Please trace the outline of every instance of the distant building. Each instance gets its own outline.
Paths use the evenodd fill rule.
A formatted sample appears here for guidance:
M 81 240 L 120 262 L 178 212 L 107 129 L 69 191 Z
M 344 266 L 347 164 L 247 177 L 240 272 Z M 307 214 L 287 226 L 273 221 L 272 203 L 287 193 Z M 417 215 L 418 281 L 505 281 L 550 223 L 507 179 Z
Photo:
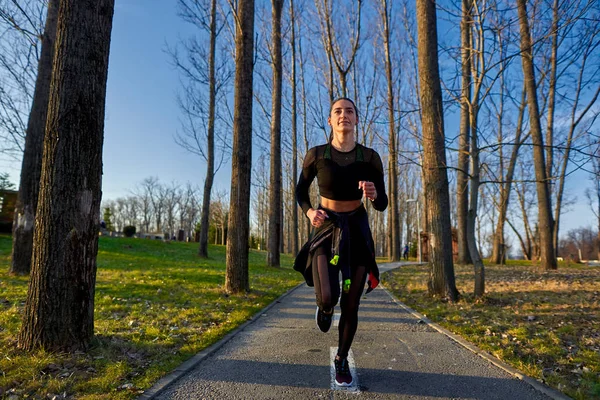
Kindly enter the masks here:
M 14 219 L 14 215 L 18 193 L 17 191 L 9 190 L 0 190 L 0 233 L 12 233 L 12 224 Z

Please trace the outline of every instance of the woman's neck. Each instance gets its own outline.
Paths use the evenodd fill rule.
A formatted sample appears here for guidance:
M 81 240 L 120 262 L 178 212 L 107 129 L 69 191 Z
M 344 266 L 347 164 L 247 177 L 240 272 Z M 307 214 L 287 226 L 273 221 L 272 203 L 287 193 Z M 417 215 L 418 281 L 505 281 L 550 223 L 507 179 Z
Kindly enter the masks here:
M 347 136 L 345 135 L 341 137 L 337 136 L 334 135 L 333 140 L 332 138 L 331 145 L 337 150 L 343 152 L 348 152 L 352 150 L 353 150 L 356 145 L 356 142 L 353 137 L 349 135 Z

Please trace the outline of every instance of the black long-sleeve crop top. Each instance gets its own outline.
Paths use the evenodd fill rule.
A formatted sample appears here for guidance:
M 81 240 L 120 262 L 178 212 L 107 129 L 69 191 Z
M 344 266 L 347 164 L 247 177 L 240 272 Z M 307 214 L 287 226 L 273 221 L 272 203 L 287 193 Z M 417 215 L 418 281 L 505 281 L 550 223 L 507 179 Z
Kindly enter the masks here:
M 305 215 L 311 207 L 309 188 L 313 180 L 317 177 L 320 195 L 328 199 L 345 201 L 362 199 L 363 190 L 358 188 L 358 181 L 369 181 L 374 183 L 377 193 L 377 197 L 372 203 L 375 209 L 379 211 L 384 211 L 388 204 L 388 198 L 385 191 L 383 167 L 379 154 L 374 150 L 357 143 L 353 150 L 346 152 L 340 152 L 328 143 L 312 148 L 307 152 L 296 188 L 296 198 Z

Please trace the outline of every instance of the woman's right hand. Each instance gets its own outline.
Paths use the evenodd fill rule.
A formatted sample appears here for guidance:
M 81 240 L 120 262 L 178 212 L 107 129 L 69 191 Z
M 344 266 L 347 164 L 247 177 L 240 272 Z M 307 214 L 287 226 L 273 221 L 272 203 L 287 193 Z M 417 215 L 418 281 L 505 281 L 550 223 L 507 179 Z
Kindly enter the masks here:
M 311 208 L 311 209 L 308 210 L 307 215 L 311 222 L 311 225 L 315 227 L 319 228 L 328 217 L 327 213 L 324 210 L 320 209 L 315 210 Z

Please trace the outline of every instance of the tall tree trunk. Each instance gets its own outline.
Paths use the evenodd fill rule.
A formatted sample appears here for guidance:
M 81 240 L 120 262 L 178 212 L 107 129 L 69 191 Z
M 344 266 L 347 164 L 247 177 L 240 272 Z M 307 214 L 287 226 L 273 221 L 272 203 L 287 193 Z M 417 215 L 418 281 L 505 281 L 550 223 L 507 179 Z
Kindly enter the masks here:
M 211 195 L 214 178 L 214 149 L 216 94 L 215 59 L 217 30 L 216 29 L 216 9 L 217 7 L 216 0 L 211 0 L 210 40 L 209 57 L 209 114 L 207 136 L 207 147 L 206 151 L 207 157 L 207 168 L 204 186 L 200 225 L 199 248 L 198 255 L 204 258 L 208 258 L 208 245 L 209 223 L 210 205 Z
M 555 102 L 556 94 L 557 68 L 558 35 L 559 9 L 558 0 L 553 0 L 553 18 L 551 32 L 551 48 L 550 67 L 548 99 L 548 110 L 546 132 L 546 175 L 548 178 L 550 183 L 552 182 L 553 168 L 554 161 L 553 158 L 554 131 Z
M 590 191 L 589 197 L 592 210 L 596 217 L 597 221 L 597 226 L 598 230 L 597 235 L 597 241 L 596 245 L 598 250 L 597 259 L 600 260 L 600 141 L 597 141 L 595 149 L 595 156 L 592 160 L 592 167 L 593 165 L 592 174 L 593 187 Z M 595 198 L 596 202 L 596 207 L 594 211 L 592 198 Z M 591 142 L 590 138 L 587 139 Z
M 31 265 L 35 217 L 40 187 L 40 179 L 42 164 L 43 143 L 47 117 L 55 39 L 59 4 L 59 0 L 49 0 L 44 32 L 41 42 L 42 47 L 39 62 L 32 105 L 27 126 L 21 172 L 19 191 L 14 213 L 13 230 L 13 241 L 10 273 L 20 275 L 29 275 Z
M 114 0 L 62 0 L 59 7 L 55 52 L 42 164 L 40 192 L 34 234 L 32 270 L 21 329 L 18 336 L 18 347 L 28 350 L 39 348 L 51 350 L 68 350 L 85 349 L 94 333 L 94 302 L 101 194 L 102 154 L 106 85 Z
M 254 44 L 254 0 L 239 0 L 236 16 L 236 49 L 235 53 L 236 61 L 234 104 L 232 167 L 226 255 L 226 271 L 225 288 L 228 293 L 238 293 L 242 291 L 249 291 L 248 259 L 249 215 L 252 155 L 252 127 Z
M 462 86 L 461 101 L 460 124 L 457 181 L 457 235 L 458 257 L 457 262 L 460 264 L 468 264 L 472 263 L 469 251 L 467 236 L 467 218 L 469 203 L 468 171 L 469 167 L 469 142 L 470 138 L 469 109 L 471 98 L 471 35 L 472 9 L 471 0 L 462 0 L 462 7 L 461 34 L 461 50 Z
M 456 287 L 452 255 L 452 242 L 450 220 L 450 205 L 448 188 L 447 167 L 445 152 L 442 97 L 439 73 L 436 16 L 436 5 L 434 0 L 417 0 L 418 46 L 419 79 L 421 90 L 420 97 L 422 108 L 423 150 L 423 171 L 425 187 L 425 196 L 428 200 L 426 212 L 428 221 L 430 274 L 428 285 L 430 295 L 448 299 L 455 302 L 458 298 L 459 293 Z
M 553 228 L 551 200 L 549 192 L 544 155 L 544 144 L 537 98 L 535 75 L 533 64 L 532 46 L 526 4 L 526 0 L 517 0 L 517 5 L 520 24 L 521 48 L 521 56 L 524 78 L 526 86 L 530 118 L 530 127 L 533 146 L 533 150 L 536 178 L 536 185 L 538 200 L 538 222 L 540 237 L 541 263 L 544 269 L 557 269 L 557 264 L 553 242 Z
M 598 42 L 595 39 L 585 43 L 585 52 L 580 63 L 580 68 L 577 83 L 571 95 L 569 96 L 573 98 L 573 104 L 571 110 L 569 129 L 565 144 L 565 148 L 560 163 L 560 167 L 556 192 L 556 206 L 554 212 L 553 241 L 555 251 L 557 250 L 559 233 L 561 211 L 562 207 L 565 185 L 567 177 L 567 169 L 570 159 L 570 155 L 573 144 L 578 137 L 575 135 L 577 127 L 587 114 L 593 107 L 600 94 L 600 84 L 597 88 L 595 93 L 589 99 L 588 103 L 583 108 L 580 103 L 583 87 L 587 85 L 584 83 L 585 69 L 586 65 L 591 58 L 591 54 L 597 51 Z
M 470 255 L 474 268 L 474 293 L 475 297 L 482 297 L 485 293 L 485 271 L 483 262 L 477 245 L 476 232 L 476 228 L 480 182 L 480 168 L 477 125 L 478 113 L 478 100 L 475 100 L 471 106 L 470 119 L 471 132 L 470 139 L 470 186 L 469 207 L 467 217 L 467 239 Z
M 306 69 L 305 66 L 305 62 L 302 50 L 302 41 L 299 41 L 299 47 L 298 45 L 300 64 L 300 68 L 301 72 L 300 77 L 301 81 L 302 101 L 302 115 L 303 125 L 302 129 L 303 135 L 303 139 L 305 154 L 309 151 L 308 130 L 307 97 L 306 82 L 305 73 Z M 307 240 L 312 228 L 309 218 L 303 218 L 304 222 L 304 230 L 306 233 L 306 238 L 303 240 Z
M 282 86 L 282 61 L 281 38 L 281 17 L 283 5 L 283 0 L 272 0 L 272 57 L 273 79 L 272 105 L 271 120 L 271 143 L 270 166 L 270 183 L 271 195 L 269 199 L 269 234 L 267 254 L 267 265 L 273 267 L 280 267 L 280 255 L 282 220 L 282 201 L 281 132 L 281 108 Z
M 297 140 L 297 88 L 296 65 L 296 50 L 295 21 L 294 0 L 290 0 L 290 14 L 291 36 L 290 42 L 291 52 L 291 90 L 292 94 L 291 107 L 291 120 L 292 124 L 291 128 L 292 138 L 292 189 L 298 180 L 297 173 L 298 169 L 297 154 L 298 156 Z M 299 252 L 299 231 L 298 210 L 299 208 L 294 198 L 292 205 L 292 225 L 291 229 L 292 241 L 292 246 L 291 251 L 294 256 Z
M 394 89 L 392 73 L 393 69 L 391 60 L 390 41 L 390 19 L 388 13 L 388 0 L 381 0 L 381 14 L 383 25 L 383 34 L 387 87 L 387 96 L 389 139 L 388 145 L 389 157 L 389 191 L 390 195 L 389 202 L 390 207 L 391 243 L 390 251 L 391 261 L 398 261 L 401 257 L 401 245 L 398 204 L 398 195 L 397 156 L 396 133 L 395 125 L 394 106 Z
M 503 181 L 500 185 L 500 198 L 498 208 L 499 215 L 493 241 L 493 245 L 491 261 L 496 264 L 502 264 L 506 257 L 506 246 L 504 242 L 504 225 L 506 222 L 511 191 L 515 168 L 518 157 L 518 152 L 523 141 L 521 139 L 524 113 L 526 105 L 526 99 L 525 88 L 523 90 L 517 122 L 514 143 L 506 175 L 503 177 Z

